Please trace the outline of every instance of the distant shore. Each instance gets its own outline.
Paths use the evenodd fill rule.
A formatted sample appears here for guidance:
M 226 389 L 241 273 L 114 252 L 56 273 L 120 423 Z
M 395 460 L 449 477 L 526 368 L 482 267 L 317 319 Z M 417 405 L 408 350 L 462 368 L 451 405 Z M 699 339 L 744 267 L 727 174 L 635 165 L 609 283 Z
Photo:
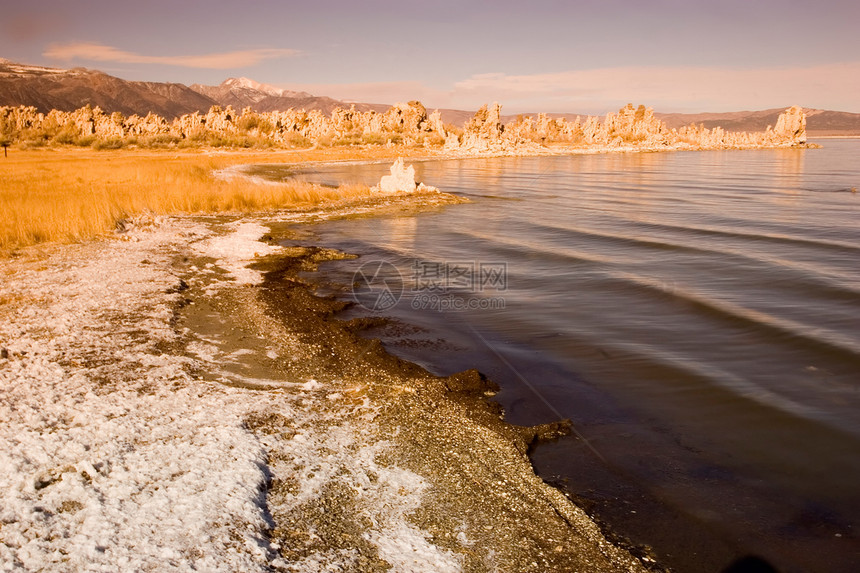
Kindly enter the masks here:
M 860 139 L 860 134 L 840 135 L 822 135 L 810 134 L 809 137 L 811 139 Z

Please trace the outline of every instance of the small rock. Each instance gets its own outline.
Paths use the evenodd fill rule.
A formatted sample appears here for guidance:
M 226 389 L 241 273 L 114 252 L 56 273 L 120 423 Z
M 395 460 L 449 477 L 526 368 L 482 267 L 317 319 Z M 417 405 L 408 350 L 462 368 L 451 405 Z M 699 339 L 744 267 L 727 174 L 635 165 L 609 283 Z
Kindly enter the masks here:
M 189 288 L 189 285 L 185 281 L 180 279 L 178 284 L 172 286 L 166 290 L 166 294 L 171 294 L 183 292 Z

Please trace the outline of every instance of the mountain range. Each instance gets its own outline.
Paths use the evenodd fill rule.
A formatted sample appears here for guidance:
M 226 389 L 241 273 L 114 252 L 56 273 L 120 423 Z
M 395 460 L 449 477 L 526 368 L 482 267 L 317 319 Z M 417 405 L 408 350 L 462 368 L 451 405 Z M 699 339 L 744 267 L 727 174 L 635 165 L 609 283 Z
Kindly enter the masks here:
M 205 113 L 210 107 L 231 105 L 236 109 L 251 107 L 256 111 L 264 112 L 291 109 L 315 109 L 327 114 L 337 107 L 348 108 L 350 104 L 328 97 L 281 89 L 244 78 L 230 78 L 218 86 L 188 85 L 176 83 L 144 82 L 124 80 L 100 71 L 78 68 L 68 70 L 20 64 L 0 59 L 0 105 L 16 106 L 20 105 L 33 106 L 45 114 L 52 109 L 72 111 L 86 105 L 97 106 L 108 113 L 120 112 L 125 115 L 154 113 L 169 119 L 198 111 Z M 385 111 L 391 106 L 382 104 L 355 104 L 360 111 Z
M 327 114 L 336 108 L 348 108 L 351 104 L 324 96 L 316 96 L 306 92 L 286 90 L 245 78 L 229 78 L 217 86 L 209 86 L 198 84 L 191 84 L 190 89 L 211 99 L 219 105 L 224 106 L 231 105 L 235 109 L 243 109 L 249 107 L 258 112 L 282 111 L 290 108 L 310 110 L 315 109 Z M 356 103 L 356 109 L 360 111 L 386 111 L 391 105 Z
M 107 112 L 120 112 L 125 115 L 154 113 L 169 119 L 197 111 L 204 112 L 216 105 L 238 109 L 250 107 L 258 113 L 291 109 L 318 110 L 326 115 L 336 108 L 349 108 L 352 104 L 360 111 L 386 111 L 390 104 L 349 103 L 329 97 L 278 88 L 245 78 L 231 78 L 216 86 L 173 83 L 128 81 L 99 71 L 82 68 L 63 69 L 21 64 L 0 58 L 0 106 L 33 106 L 45 113 L 53 109 L 71 111 L 87 105 L 96 106 Z M 729 131 L 761 131 L 774 124 L 783 107 L 768 110 L 694 114 L 654 113 L 672 129 L 694 123 L 710 128 L 720 126 Z M 837 135 L 860 135 L 860 114 L 816 109 L 805 109 L 807 116 L 807 130 L 810 136 Z M 444 122 L 461 125 L 471 117 L 475 111 L 441 109 Z M 575 118 L 578 114 L 548 114 L 553 117 Z M 517 116 L 502 116 L 503 122 Z
M 180 115 L 200 110 L 206 110 L 218 102 L 179 83 L 139 82 L 128 81 L 98 71 L 78 68 L 68 70 L 18 64 L 0 59 L 0 105 L 16 106 L 20 105 L 33 106 L 45 114 L 52 109 L 72 111 L 86 105 L 97 106 L 108 112 L 120 112 L 126 115 L 154 113 L 171 119 Z

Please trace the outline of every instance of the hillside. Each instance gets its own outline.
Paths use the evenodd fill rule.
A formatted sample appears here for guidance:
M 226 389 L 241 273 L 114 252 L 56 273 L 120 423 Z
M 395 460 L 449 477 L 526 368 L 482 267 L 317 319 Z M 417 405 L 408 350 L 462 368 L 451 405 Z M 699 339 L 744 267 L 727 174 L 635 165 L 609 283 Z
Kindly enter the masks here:
M 763 131 L 769 126 L 774 126 L 779 115 L 785 108 L 775 108 L 761 111 L 744 111 L 723 113 L 667 114 L 655 113 L 655 116 L 665 122 L 669 128 L 679 128 L 683 126 L 693 124 L 700 125 L 710 129 L 719 126 L 729 131 Z M 860 114 L 835 111 L 804 108 L 807 118 L 807 132 L 810 137 L 821 136 L 860 135 Z
M 108 112 L 120 112 L 126 115 L 145 115 L 150 112 L 170 118 L 197 111 L 206 111 L 216 102 L 182 84 L 168 83 L 127 81 L 98 71 L 79 68 L 68 70 L 23 65 L 1 60 L 0 65 L 0 105 L 13 106 L 33 106 L 43 113 L 53 109 L 72 111 L 86 105 L 97 106 Z

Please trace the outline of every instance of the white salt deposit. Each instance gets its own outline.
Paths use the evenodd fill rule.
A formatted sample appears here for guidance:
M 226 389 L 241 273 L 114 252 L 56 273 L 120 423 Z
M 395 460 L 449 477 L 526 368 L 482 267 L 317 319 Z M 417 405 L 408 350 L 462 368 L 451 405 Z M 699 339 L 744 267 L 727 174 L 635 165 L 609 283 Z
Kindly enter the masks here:
M 233 232 L 228 234 L 215 236 L 195 244 L 194 249 L 198 254 L 218 259 L 220 266 L 227 271 L 238 284 L 259 284 L 262 280 L 262 274 L 258 271 L 250 269 L 246 266 L 259 257 L 275 253 L 283 249 L 279 247 L 265 244 L 258 240 L 269 230 L 255 222 L 240 222 L 232 225 Z
M 123 241 L 113 240 L 46 249 L 47 255 L 33 254 L 33 259 L 0 261 L 0 348 L 0 527 L 0 562 L 3 570 L 62 571 L 333 571 L 356 566 L 357 551 L 322 548 L 290 564 L 281 558 L 268 536 L 273 516 L 315 497 L 328 482 L 344 482 L 359 492 L 357 510 L 371 517 L 367 538 L 395 571 L 460 571 L 460 557 L 433 545 L 406 517 L 420 505 L 426 485 L 418 475 L 374 461 L 386 444 L 373 441 L 347 423 L 336 425 L 325 436 L 314 430 L 321 414 L 312 407 L 327 395 L 323 384 L 311 379 L 296 386 L 276 380 L 259 380 L 271 390 L 256 391 L 197 380 L 190 374 L 200 368 L 214 368 L 227 357 L 216 340 L 186 339 L 171 326 L 182 284 L 169 263 L 190 245 L 195 253 L 216 259 L 204 269 L 221 268 L 232 277 L 217 288 L 260 282 L 260 274 L 245 267 L 255 256 L 278 251 L 256 240 L 267 230 L 256 222 L 238 222 L 227 235 L 216 235 L 204 225 L 176 219 L 136 224 Z M 294 435 L 255 435 L 245 422 L 251 414 L 263 411 L 283 417 Z M 287 507 L 270 507 L 265 485 L 272 474 L 297 479 L 296 495 L 282 501 Z M 373 417 L 369 402 L 355 407 Z

